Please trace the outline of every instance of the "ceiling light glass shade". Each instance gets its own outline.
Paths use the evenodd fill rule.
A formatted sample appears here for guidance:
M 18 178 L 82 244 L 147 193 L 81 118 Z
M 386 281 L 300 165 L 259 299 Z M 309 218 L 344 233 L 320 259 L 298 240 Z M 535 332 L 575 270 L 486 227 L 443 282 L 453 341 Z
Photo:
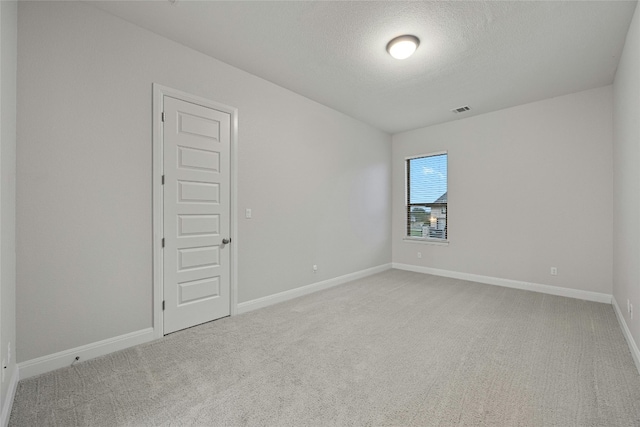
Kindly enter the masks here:
M 415 51 L 419 45 L 419 39 L 412 35 L 405 35 L 394 38 L 390 41 L 387 46 L 387 50 L 391 56 L 397 59 L 405 59 L 412 55 Z

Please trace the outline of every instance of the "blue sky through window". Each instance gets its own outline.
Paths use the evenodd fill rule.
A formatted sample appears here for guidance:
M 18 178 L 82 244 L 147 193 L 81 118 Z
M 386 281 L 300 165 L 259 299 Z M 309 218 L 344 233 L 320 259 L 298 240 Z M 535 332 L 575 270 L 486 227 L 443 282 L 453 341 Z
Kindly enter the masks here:
M 447 191 L 447 154 L 411 159 L 409 160 L 410 164 L 409 182 L 410 184 L 410 198 L 409 203 L 433 203 Z

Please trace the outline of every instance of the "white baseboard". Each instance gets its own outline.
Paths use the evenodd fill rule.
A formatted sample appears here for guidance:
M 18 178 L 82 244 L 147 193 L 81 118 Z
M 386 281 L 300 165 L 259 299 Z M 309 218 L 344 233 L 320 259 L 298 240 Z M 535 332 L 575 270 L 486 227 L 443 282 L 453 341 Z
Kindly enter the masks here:
M 573 298 L 610 304 L 612 300 L 612 295 L 601 293 L 553 286 L 527 282 L 459 272 L 397 263 L 392 263 L 393 269 L 398 269 L 428 274 L 476 282 L 505 287 L 525 290 L 542 293 Z
M 293 289 L 264 297 L 240 303 L 237 306 L 236 313 L 240 314 L 244 313 L 299 297 L 365 277 L 391 269 L 391 264 L 384 264 L 375 267 L 348 274 L 331 279 L 319 282 Z
M 637 369 L 640 375 L 640 351 L 630 331 L 620 308 L 616 300 L 613 296 L 612 302 L 616 315 L 624 336 L 627 342 Z
M 142 330 L 133 332 L 60 352 L 19 363 L 18 366 L 20 379 L 24 379 L 65 367 L 70 366 L 78 356 L 80 362 L 98 357 L 155 339 L 153 327 Z
M 19 363 L 17 371 L 20 379 L 25 379 L 71 365 L 77 356 L 80 361 L 84 361 L 156 339 L 153 327 L 127 334 L 45 356 Z M 390 269 L 392 264 L 385 264 L 379 266 L 287 291 L 250 301 L 238 304 L 236 313 L 240 314 L 328 288 Z
M 18 383 L 20 378 L 19 375 L 19 369 L 17 365 L 13 371 L 4 401 L 2 407 L 2 412 L 0 416 L 0 426 L 4 427 L 8 426 L 10 416 L 15 395 Z

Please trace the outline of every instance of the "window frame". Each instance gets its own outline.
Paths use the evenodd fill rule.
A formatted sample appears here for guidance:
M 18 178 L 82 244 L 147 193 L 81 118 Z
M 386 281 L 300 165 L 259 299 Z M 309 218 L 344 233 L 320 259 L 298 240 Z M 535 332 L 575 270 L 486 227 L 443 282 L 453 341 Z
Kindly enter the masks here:
M 447 155 L 447 170 L 446 191 L 448 194 L 449 188 L 448 175 L 449 163 L 448 151 L 444 150 L 417 155 L 408 156 L 404 158 L 404 166 L 405 172 L 404 180 L 405 184 L 404 223 L 404 235 L 403 240 L 411 242 L 438 245 L 449 245 L 449 232 L 448 203 L 419 203 L 409 203 L 410 199 L 410 160 L 443 155 Z M 446 221 L 445 228 L 445 238 L 421 237 L 411 236 L 410 219 L 410 209 L 413 207 L 445 208 L 444 212 Z

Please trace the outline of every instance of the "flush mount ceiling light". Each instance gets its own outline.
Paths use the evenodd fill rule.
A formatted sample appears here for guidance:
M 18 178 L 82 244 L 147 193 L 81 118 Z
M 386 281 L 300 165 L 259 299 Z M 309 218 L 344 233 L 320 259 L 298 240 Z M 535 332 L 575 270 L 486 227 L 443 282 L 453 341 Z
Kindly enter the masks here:
M 419 45 L 420 42 L 418 38 L 412 35 L 403 35 L 393 39 L 388 43 L 386 48 L 389 54 L 393 57 L 397 59 L 403 59 L 407 58 L 413 54 Z

